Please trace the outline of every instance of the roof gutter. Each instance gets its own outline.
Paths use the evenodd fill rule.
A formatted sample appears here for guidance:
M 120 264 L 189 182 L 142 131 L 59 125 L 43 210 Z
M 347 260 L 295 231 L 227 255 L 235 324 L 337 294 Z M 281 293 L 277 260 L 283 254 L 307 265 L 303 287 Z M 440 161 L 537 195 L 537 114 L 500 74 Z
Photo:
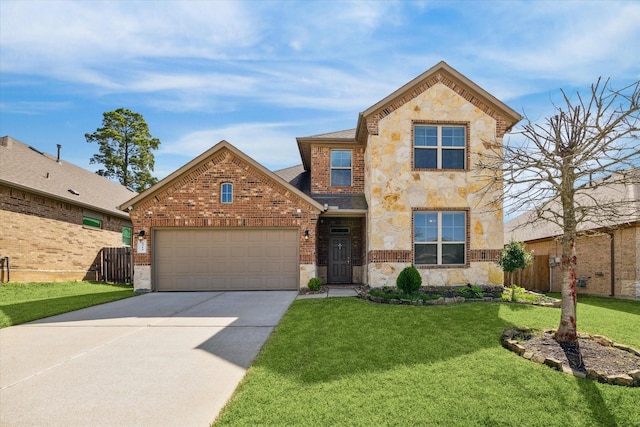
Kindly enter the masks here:
M 329 206 L 323 213 L 323 216 L 336 216 L 336 217 L 340 216 L 361 217 L 365 217 L 367 213 L 367 210 L 361 209 L 341 209 L 334 207 Z
M 76 200 L 61 197 L 29 187 L 24 186 L 0 179 L 0 184 L 23 191 L 45 197 L 55 200 L 89 209 L 93 211 L 99 212 L 125 219 L 130 219 L 128 213 L 125 213 L 118 210 L 109 210 L 102 208 Z

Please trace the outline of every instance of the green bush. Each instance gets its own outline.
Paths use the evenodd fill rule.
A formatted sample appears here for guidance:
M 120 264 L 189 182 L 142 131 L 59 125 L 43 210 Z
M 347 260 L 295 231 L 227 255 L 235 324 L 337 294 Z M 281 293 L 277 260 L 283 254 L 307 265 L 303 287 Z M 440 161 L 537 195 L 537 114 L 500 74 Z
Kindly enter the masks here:
M 473 286 L 469 284 L 467 286 L 460 289 L 459 291 L 460 295 L 466 298 L 471 299 L 476 298 L 480 298 L 484 297 L 484 293 L 481 287 L 474 285 Z
M 397 279 L 396 283 L 397 287 L 405 293 L 410 294 L 415 292 L 421 287 L 422 283 L 422 279 L 417 269 L 412 265 L 403 269 L 400 273 Z
M 318 291 L 320 288 L 322 283 L 322 279 L 318 277 L 312 277 L 308 282 L 308 286 L 309 290 L 314 291 Z

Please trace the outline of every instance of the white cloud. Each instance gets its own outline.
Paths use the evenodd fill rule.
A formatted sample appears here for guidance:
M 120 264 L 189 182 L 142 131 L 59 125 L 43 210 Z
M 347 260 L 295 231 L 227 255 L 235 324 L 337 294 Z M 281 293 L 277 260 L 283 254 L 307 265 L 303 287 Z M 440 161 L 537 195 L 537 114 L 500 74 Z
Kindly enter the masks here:
M 184 57 L 225 58 L 237 49 L 250 45 L 257 40 L 256 30 L 260 24 L 250 20 L 241 3 L 233 2 L 111 2 L 3 1 L 0 39 L 3 52 L 2 69 L 7 72 L 34 72 L 38 66 L 48 66 L 41 73 L 56 73 L 57 69 L 65 70 L 69 64 L 80 65 L 126 61 L 131 58 L 158 57 Z
M 495 34 L 484 33 L 465 48 L 465 52 L 479 60 L 485 61 L 493 67 L 517 73 L 520 79 L 543 81 L 561 81 L 563 85 L 582 85 L 591 83 L 600 75 L 611 73 L 637 78 L 637 66 L 640 53 L 640 3 L 628 2 L 529 2 L 503 4 L 504 9 L 492 11 L 499 14 L 502 24 Z
M 291 123 L 237 123 L 232 125 L 215 129 L 207 129 L 189 133 L 181 137 L 176 142 L 163 142 L 155 158 L 159 168 L 163 167 L 161 159 L 165 158 L 172 161 L 174 155 L 182 155 L 186 163 L 204 152 L 222 140 L 227 141 L 269 169 L 274 170 L 302 163 L 301 162 L 295 139 L 295 125 Z M 169 173 L 181 166 L 177 165 Z

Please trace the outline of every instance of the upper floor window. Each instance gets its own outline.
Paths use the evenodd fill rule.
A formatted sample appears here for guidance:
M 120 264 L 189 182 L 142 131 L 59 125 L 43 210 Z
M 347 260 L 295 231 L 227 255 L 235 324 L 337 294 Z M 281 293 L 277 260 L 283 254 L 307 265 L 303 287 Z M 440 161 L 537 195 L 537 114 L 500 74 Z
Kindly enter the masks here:
M 85 226 L 96 228 L 102 228 L 102 221 L 99 219 L 88 217 L 83 217 L 82 223 Z
M 83 215 L 82 222 L 83 226 L 100 229 L 102 228 L 103 216 L 102 214 L 88 210 L 84 210 Z
M 331 150 L 331 186 L 352 186 L 352 150 Z
M 416 125 L 414 128 L 414 168 L 419 169 L 465 169 L 466 149 L 466 126 L 436 125 Z
M 466 212 L 448 212 L 424 211 L 414 213 L 414 260 L 416 265 L 465 265 L 466 243 Z
M 221 202 L 224 203 L 232 203 L 233 197 L 233 185 L 230 183 L 223 183 L 221 186 Z

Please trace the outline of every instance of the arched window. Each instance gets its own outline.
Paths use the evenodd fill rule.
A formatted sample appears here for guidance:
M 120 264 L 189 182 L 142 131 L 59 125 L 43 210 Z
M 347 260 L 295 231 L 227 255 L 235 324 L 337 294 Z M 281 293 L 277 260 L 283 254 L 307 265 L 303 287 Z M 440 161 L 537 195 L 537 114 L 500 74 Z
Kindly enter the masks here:
M 232 203 L 233 197 L 233 185 L 230 183 L 223 183 L 221 186 L 221 202 L 224 203 Z

